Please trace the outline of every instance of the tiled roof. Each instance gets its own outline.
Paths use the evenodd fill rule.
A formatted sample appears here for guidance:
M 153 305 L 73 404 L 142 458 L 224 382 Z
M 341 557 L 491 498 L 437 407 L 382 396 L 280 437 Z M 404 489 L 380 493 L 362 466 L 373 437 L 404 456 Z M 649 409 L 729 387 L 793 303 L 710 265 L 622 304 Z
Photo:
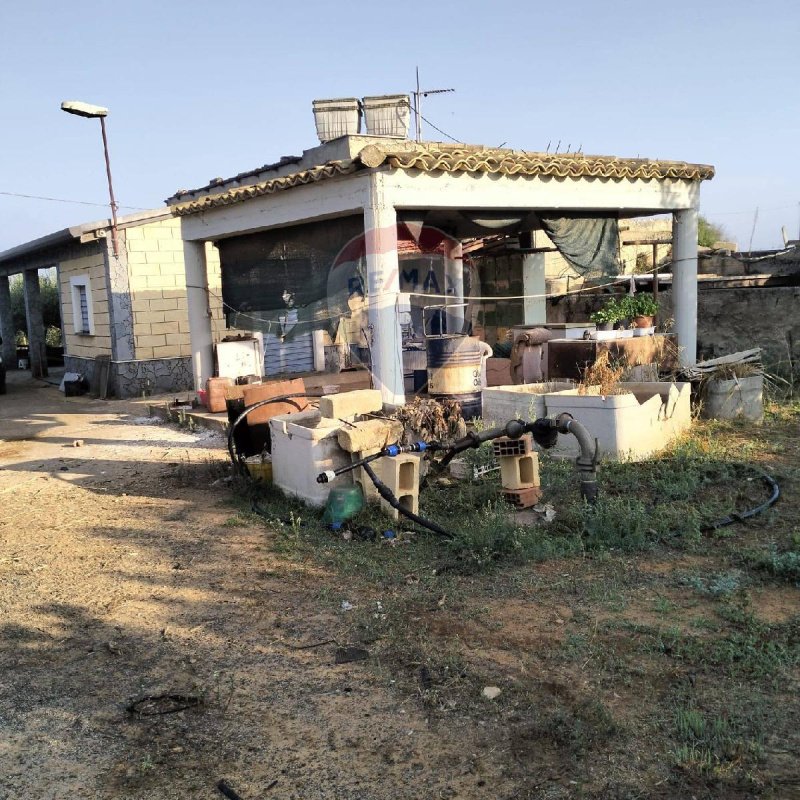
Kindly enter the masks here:
M 277 178 L 204 196 L 171 206 L 174 214 L 183 216 L 269 194 L 369 168 L 388 167 L 394 169 L 440 172 L 492 173 L 513 176 L 546 176 L 564 179 L 599 178 L 616 180 L 635 179 L 651 180 L 678 179 L 698 181 L 713 179 L 715 169 L 709 165 L 672 161 L 620 158 L 609 156 L 592 156 L 581 154 L 547 154 L 459 145 L 421 144 L 411 149 L 393 151 L 372 144 L 365 147 L 355 158 L 335 161 Z
M 207 195 L 190 201 L 172 206 L 173 213 L 179 216 L 194 214 L 212 208 L 230 205 L 249 199 L 271 194 L 298 186 L 314 183 L 339 175 L 351 174 L 361 167 L 360 161 L 354 160 L 335 161 L 285 176 L 250 185 L 230 189 L 220 193 Z
M 549 176 L 560 178 L 606 178 L 619 180 L 626 179 L 680 179 L 698 181 L 711 179 L 714 175 L 714 167 L 707 165 L 670 161 L 619 158 L 610 156 L 594 156 L 581 154 L 548 154 L 496 149 L 441 145 L 434 148 L 423 148 L 408 152 L 386 153 L 384 162 L 394 168 L 409 170 L 456 172 L 483 172 L 506 175 Z

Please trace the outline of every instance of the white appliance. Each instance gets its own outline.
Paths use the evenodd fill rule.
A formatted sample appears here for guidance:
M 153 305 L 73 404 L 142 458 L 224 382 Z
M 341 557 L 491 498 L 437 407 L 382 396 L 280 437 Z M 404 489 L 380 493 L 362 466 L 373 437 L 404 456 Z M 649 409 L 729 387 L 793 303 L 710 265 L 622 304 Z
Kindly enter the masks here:
M 258 334 L 253 336 L 229 341 L 220 342 L 216 345 L 217 371 L 217 376 L 235 379 L 240 376 L 251 375 L 263 376 L 263 352 L 262 335 Z

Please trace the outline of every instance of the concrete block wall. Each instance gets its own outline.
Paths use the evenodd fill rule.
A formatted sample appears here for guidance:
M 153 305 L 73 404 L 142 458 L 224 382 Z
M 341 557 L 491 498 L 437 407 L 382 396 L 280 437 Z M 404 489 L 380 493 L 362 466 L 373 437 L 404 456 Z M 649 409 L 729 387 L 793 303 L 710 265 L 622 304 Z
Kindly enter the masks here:
M 106 270 L 103 252 L 99 246 L 87 247 L 82 249 L 86 254 L 60 260 L 58 270 L 65 352 L 74 356 L 92 358 L 98 355 L 111 355 L 111 334 Z M 88 277 L 91 295 L 94 335 L 77 334 L 73 316 L 71 277 Z
M 183 252 L 179 221 L 174 218 L 126 229 L 126 237 L 136 359 L 170 358 L 189 355 L 189 337 Z

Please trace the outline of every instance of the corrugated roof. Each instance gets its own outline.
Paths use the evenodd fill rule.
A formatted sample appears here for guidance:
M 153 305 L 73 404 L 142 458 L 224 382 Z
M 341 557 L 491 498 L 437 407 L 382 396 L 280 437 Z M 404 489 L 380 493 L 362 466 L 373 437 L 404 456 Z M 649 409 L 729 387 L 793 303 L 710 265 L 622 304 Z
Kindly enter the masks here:
M 547 176 L 565 179 L 659 180 L 674 179 L 699 181 L 713 179 L 715 169 L 709 165 L 672 161 L 624 158 L 578 154 L 546 154 L 475 146 L 432 144 L 397 151 L 371 144 L 363 148 L 356 158 L 334 161 L 277 178 L 204 196 L 171 206 L 174 214 L 183 216 L 304 185 L 366 169 L 385 167 L 412 171 L 486 173 L 528 177 Z

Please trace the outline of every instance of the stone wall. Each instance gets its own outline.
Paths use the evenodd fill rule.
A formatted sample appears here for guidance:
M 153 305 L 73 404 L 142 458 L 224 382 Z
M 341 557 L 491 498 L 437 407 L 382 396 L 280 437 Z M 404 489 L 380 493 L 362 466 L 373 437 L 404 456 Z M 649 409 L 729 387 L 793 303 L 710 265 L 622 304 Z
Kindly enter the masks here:
M 800 287 L 783 287 L 703 289 L 701 284 L 698 294 L 698 358 L 702 359 L 715 357 L 755 347 L 762 348 L 764 362 L 769 371 L 786 376 L 793 370 L 795 382 L 800 378 Z M 548 322 L 586 321 L 591 313 L 604 303 L 601 296 L 576 295 L 571 297 L 552 298 L 548 302 Z M 673 315 L 671 297 L 671 290 L 660 293 L 661 308 L 660 321 L 669 320 Z
M 142 397 L 143 395 L 186 392 L 193 389 L 193 381 L 190 357 L 178 357 L 174 358 L 127 361 L 111 361 L 109 373 L 108 396 L 123 399 Z M 65 371 L 80 373 L 92 386 L 95 372 L 95 359 L 65 355 Z

